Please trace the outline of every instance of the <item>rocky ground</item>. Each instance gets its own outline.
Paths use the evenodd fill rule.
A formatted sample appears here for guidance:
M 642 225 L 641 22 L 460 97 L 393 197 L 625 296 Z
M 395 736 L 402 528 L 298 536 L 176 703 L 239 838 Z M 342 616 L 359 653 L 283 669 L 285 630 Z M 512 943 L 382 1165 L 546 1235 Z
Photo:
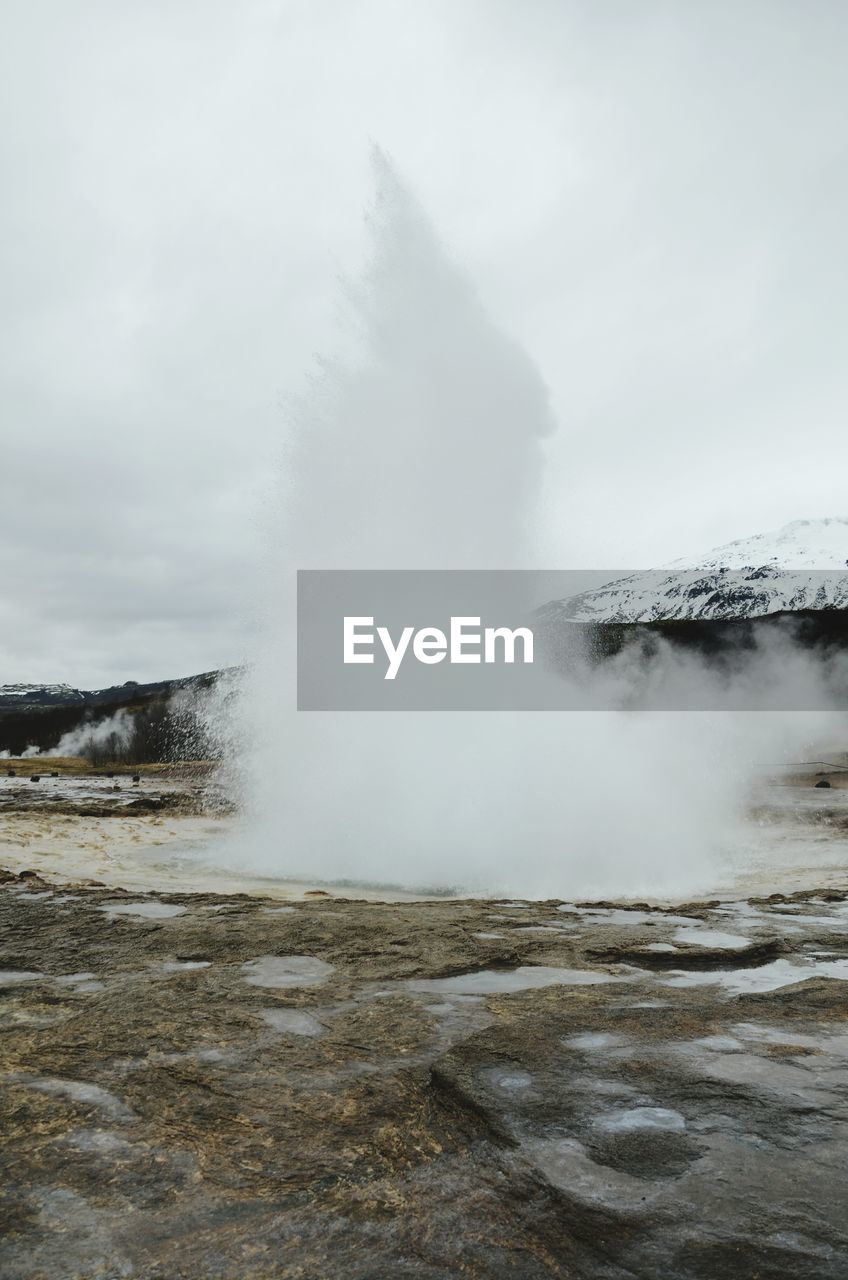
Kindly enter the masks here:
M 0 1273 L 8 1280 L 133 1277 L 162 1280 L 405 1280 L 571 1277 L 666 1280 L 843 1280 L 848 1273 L 844 1170 L 848 1153 L 848 899 L 833 889 L 771 899 L 658 908 L 594 904 L 458 901 L 369 903 L 315 894 L 287 904 L 245 896 L 131 894 L 88 884 L 54 886 L 26 873 L 0 884 L 0 966 L 4 1187 Z
M 229 807 L 216 789 L 211 769 L 205 764 L 125 766 L 97 770 L 77 759 L 41 757 L 29 760 L 0 760 L 0 818 L 24 814 L 103 818 L 162 812 L 189 815 L 213 811 L 222 812 Z

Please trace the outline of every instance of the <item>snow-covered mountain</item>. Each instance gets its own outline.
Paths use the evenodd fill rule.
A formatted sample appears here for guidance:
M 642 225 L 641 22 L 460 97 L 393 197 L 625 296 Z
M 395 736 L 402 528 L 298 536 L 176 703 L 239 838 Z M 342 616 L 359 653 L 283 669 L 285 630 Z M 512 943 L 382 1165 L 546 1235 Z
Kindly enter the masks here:
M 814 520 L 796 520 L 773 532 L 760 534 L 726 544 L 694 561 L 678 560 L 669 565 L 669 569 L 741 569 L 770 566 L 784 570 L 803 570 L 844 572 L 848 566 L 848 518 L 833 517 Z
M 760 534 L 724 545 L 695 560 L 675 562 L 661 569 L 636 573 L 572 597 L 552 602 L 536 613 L 545 622 L 561 621 L 628 624 L 680 620 L 721 620 L 761 617 L 774 613 L 848 609 L 848 518 L 797 520 L 772 533 Z
M 83 703 L 86 699 L 82 692 L 66 684 L 56 684 L 38 685 L 17 683 L 0 685 L 0 706 L 35 705 L 73 705 Z

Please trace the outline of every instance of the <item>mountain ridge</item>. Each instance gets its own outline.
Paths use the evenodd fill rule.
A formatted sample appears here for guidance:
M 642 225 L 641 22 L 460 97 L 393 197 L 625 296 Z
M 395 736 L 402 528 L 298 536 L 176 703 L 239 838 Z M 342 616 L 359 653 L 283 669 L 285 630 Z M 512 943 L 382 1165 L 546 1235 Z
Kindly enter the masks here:
M 759 618 L 779 613 L 817 612 L 848 609 L 848 518 L 835 517 L 816 520 L 797 520 L 777 530 L 728 543 L 694 560 L 677 560 L 660 569 L 642 571 L 616 579 L 600 587 L 545 604 L 535 615 L 543 621 L 628 625 L 675 621 L 722 621 Z

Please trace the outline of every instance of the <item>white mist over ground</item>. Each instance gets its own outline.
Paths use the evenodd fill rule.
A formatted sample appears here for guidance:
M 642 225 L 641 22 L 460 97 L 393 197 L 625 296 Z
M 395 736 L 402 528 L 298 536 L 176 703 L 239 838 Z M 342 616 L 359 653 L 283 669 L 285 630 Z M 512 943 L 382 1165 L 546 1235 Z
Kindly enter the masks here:
M 80 725 L 64 734 L 55 748 L 39 752 L 35 747 L 35 753 L 47 757 L 65 757 L 84 756 L 94 747 L 103 747 L 110 746 L 114 751 L 127 745 L 132 737 L 133 725 L 133 717 L 129 711 L 120 709 L 111 716 L 96 720 L 84 720 Z
M 729 713 L 298 713 L 295 709 L 295 570 L 309 568 L 542 568 L 535 553 L 544 437 L 555 429 L 544 382 L 526 354 L 491 322 L 467 280 L 451 264 L 421 211 L 380 154 L 376 155 L 377 199 L 371 218 L 374 253 L 361 282 L 346 289 L 351 314 L 341 357 L 324 362 L 307 395 L 291 405 L 278 510 L 270 520 L 267 581 L 260 638 L 240 708 L 243 819 L 229 857 L 242 869 L 262 876 L 538 897 L 678 895 L 707 891 L 744 852 L 738 822 L 757 763 L 799 755 L 827 718 Z

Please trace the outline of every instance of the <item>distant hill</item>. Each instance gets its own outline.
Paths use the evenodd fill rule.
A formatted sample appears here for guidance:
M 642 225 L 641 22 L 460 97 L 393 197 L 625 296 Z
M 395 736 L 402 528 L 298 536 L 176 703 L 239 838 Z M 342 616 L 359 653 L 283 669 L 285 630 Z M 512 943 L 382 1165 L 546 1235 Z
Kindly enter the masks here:
M 554 666 L 573 671 L 575 661 L 602 662 L 626 649 L 650 661 L 657 652 L 657 641 L 700 656 L 716 669 L 734 670 L 746 655 L 790 640 L 794 646 L 831 661 L 848 653 L 848 519 L 842 518 L 795 521 L 774 532 L 732 542 L 695 559 L 619 577 L 598 588 L 549 602 L 534 612 L 535 629 Z
M 21 683 L 0 685 L 0 751 L 17 757 L 34 748 L 43 751 L 55 750 L 64 736 L 88 722 L 95 724 L 106 720 L 120 712 L 150 714 L 153 710 L 167 707 L 177 694 L 201 693 L 212 688 L 222 677 L 236 674 L 233 668 L 149 683 L 130 682 L 97 690 L 80 690 L 64 684 L 29 684 Z

